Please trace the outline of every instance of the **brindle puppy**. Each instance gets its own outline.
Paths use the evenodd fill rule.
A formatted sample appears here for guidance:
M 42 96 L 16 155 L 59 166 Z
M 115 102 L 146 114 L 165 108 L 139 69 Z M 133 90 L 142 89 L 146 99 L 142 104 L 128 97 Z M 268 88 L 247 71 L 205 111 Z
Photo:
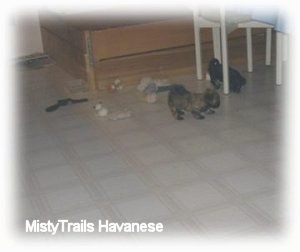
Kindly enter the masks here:
M 181 85 L 174 84 L 169 92 L 168 97 L 168 103 L 170 110 L 176 120 L 184 120 L 183 116 L 186 112 L 190 112 L 194 118 L 198 119 L 202 119 L 206 118 L 201 113 L 211 114 L 215 111 L 211 109 L 220 107 L 220 97 L 218 93 L 213 89 L 206 89 L 204 93 L 192 93 L 185 89 L 185 87 Z

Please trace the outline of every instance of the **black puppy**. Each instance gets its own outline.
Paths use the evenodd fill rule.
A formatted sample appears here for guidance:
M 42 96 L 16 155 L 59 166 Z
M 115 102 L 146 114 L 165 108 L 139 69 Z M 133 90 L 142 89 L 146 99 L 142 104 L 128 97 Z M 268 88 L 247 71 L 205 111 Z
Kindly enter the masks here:
M 210 76 L 211 82 L 214 86 L 218 90 L 223 82 L 223 76 L 222 65 L 219 61 L 218 59 L 214 58 L 210 60 L 208 68 L 208 72 Z M 236 70 L 230 67 L 229 68 L 229 83 L 230 91 L 232 92 L 239 93 L 241 89 L 246 83 L 246 79 Z

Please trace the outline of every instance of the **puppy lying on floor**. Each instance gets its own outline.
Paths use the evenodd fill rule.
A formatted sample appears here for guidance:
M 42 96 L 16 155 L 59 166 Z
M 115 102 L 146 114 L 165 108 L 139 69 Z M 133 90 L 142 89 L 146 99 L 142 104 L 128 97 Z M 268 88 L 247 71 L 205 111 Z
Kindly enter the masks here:
M 208 72 L 210 76 L 211 82 L 217 90 L 218 89 L 219 89 L 223 82 L 223 72 L 222 65 L 219 61 L 218 59 L 214 58 L 210 60 L 208 68 Z M 236 70 L 230 67 L 229 68 L 229 85 L 230 91 L 236 93 L 240 93 L 241 89 L 246 83 L 246 79 Z
M 220 97 L 218 93 L 213 89 L 206 89 L 204 93 L 192 93 L 185 89 L 183 85 L 174 84 L 171 88 L 168 95 L 168 104 L 171 112 L 175 119 L 180 120 L 184 120 L 183 114 L 184 115 L 186 111 L 191 113 L 195 119 L 202 119 L 206 118 L 201 113 L 211 114 L 215 111 L 211 109 L 220 107 Z

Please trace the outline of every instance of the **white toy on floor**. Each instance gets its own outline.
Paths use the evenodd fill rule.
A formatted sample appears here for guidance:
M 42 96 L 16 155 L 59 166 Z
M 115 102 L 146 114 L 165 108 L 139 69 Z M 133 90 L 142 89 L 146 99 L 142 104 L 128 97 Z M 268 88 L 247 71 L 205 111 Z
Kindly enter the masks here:
M 104 107 L 103 106 L 101 101 L 95 105 L 94 108 L 97 112 L 97 115 L 102 117 L 107 116 L 108 113 L 108 109 Z
M 140 83 L 137 87 L 138 91 L 142 92 L 144 94 L 145 100 L 146 102 L 151 103 L 155 103 L 157 100 L 157 94 L 158 92 L 167 91 L 169 90 L 170 84 L 168 80 L 166 79 L 154 79 L 150 77 L 145 77 L 141 79 Z
M 131 117 L 132 115 L 131 111 L 127 110 L 128 109 L 124 109 L 117 111 L 108 113 L 108 109 L 104 107 L 103 106 L 101 101 L 100 101 L 93 107 L 97 112 L 96 116 L 105 117 L 107 116 L 107 118 L 114 121 L 119 120 L 125 119 Z
M 125 119 L 131 117 L 132 115 L 131 111 L 130 111 L 126 109 L 118 111 L 117 111 L 113 113 L 110 113 L 108 117 L 111 120 L 115 120 L 113 121 Z
M 120 79 L 115 79 L 113 83 L 109 84 L 108 83 L 107 90 L 107 91 L 111 92 L 120 91 L 123 89 L 123 86 Z

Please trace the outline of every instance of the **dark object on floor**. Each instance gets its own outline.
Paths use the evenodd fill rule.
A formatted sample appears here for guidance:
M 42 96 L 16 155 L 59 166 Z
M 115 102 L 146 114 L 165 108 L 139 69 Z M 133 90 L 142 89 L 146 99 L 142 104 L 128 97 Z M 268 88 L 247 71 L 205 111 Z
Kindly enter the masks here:
M 29 69 L 38 69 L 43 68 L 50 65 L 54 63 L 55 62 L 51 59 L 50 59 L 48 55 L 43 53 L 36 53 L 38 54 L 34 54 L 22 57 L 18 59 L 17 60 L 17 65 L 22 68 Z
M 214 59 L 210 60 L 208 68 L 208 72 L 210 76 L 211 82 L 214 86 L 218 90 L 223 82 L 223 76 L 222 65 L 217 58 L 212 58 Z M 236 70 L 230 67 L 229 68 L 229 83 L 230 91 L 235 93 L 239 93 L 241 89 L 246 83 L 246 79 Z
M 157 87 L 157 93 L 168 91 L 170 91 L 172 89 L 173 85 L 168 85 L 164 86 L 161 86 Z
M 144 90 L 143 92 L 146 94 L 153 93 L 159 93 L 161 92 L 170 91 L 173 85 L 170 85 L 158 86 L 154 83 L 150 83 Z
M 71 104 L 74 104 L 83 102 L 87 102 L 89 100 L 85 98 L 83 99 L 77 99 L 65 98 L 67 99 L 57 100 L 59 101 L 55 104 L 50 106 L 45 109 L 46 112 L 52 112 L 58 109 L 59 107 L 64 106 Z
M 200 113 L 212 114 L 215 112 L 210 108 L 218 108 L 220 105 L 220 97 L 215 89 L 206 89 L 204 93 L 192 93 L 185 89 L 183 85 L 174 84 L 171 89 L 168 95 L 168 104 L 171 112 L 175 119 L 180 120 L 184 120 L 183 114 L 184 115 L 186 111 L 192 113 L 193 117 L 197 119 L 202 119 L 206 118 Z

